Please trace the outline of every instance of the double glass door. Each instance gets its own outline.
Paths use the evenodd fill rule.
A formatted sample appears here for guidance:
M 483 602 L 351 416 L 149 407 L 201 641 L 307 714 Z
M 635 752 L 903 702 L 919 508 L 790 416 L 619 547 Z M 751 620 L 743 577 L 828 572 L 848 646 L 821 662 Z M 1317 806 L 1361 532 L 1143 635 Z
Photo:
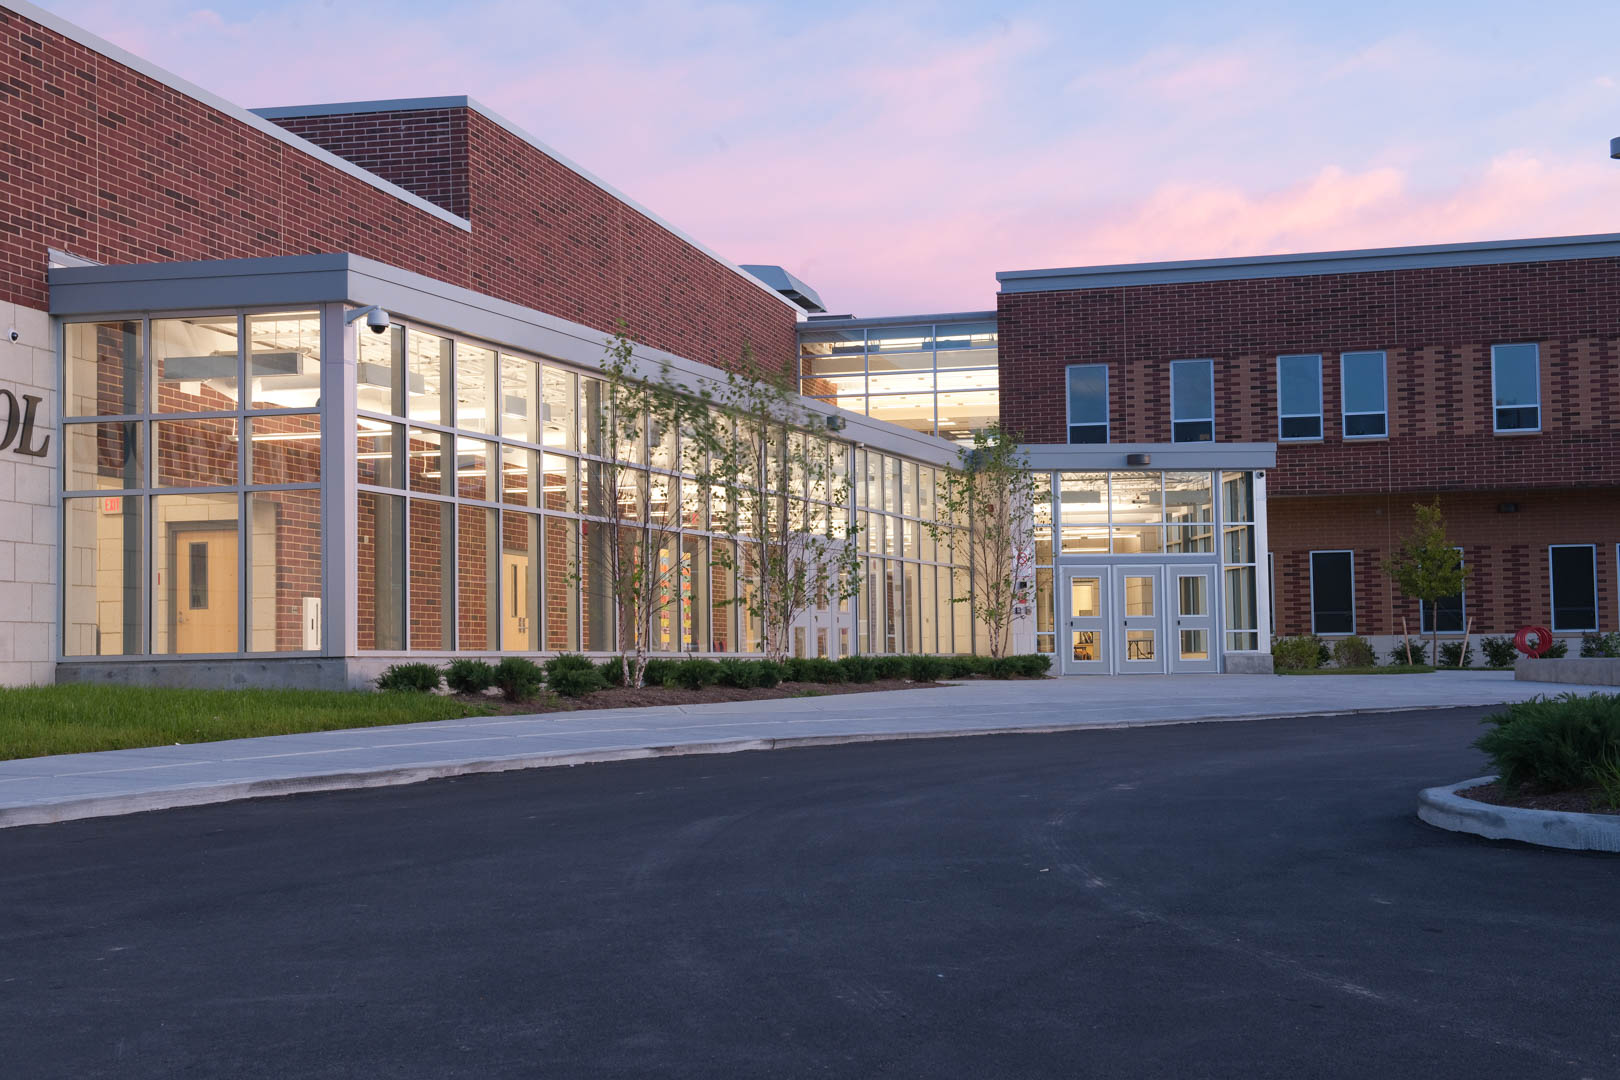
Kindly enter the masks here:
M 1167 672 L 1219 670 L 1215 651 L 1214 570 L 1209 566 L 1148 565 L 1076 566 L 1059 571 L 1063 586 L 1058 598 L 1060 667 L 1064 674 L 1163 674 Z

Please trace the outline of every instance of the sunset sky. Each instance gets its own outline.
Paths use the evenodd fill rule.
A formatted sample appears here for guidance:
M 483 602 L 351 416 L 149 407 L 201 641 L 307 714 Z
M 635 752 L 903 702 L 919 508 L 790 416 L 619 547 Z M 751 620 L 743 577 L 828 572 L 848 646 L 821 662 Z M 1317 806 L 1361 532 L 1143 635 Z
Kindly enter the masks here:
M 734 261 L 781 263 L 818 289 L 833 311 L 869 315 L 992 308 L 996 270 L 1620 231 L 1620 163 L 1607 160 L 1607 140 L 1620 132 L 1620 4 L 1612 3 L 1289 3 L 731 3 L 369 2 L 365 0 L 223 0 L 208 7 L 175 0 L 47 0 L 42 6 L 243 106 L 467 93 Z

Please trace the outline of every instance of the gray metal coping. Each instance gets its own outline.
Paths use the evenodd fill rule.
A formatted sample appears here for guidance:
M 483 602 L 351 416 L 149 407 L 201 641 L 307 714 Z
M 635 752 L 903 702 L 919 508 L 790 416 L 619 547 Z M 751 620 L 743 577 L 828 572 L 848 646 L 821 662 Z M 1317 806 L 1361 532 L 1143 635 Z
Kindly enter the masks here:
M 1417 816 L 1427 823 L 1446 830 L 1472 834 L 1491 839 L 1507 839 L 1546 847 L 1620 853 L 1620 816 L 1498 806 L 1462 796 L 1457 792 L 1495 781 L 1498 777 L 1489 775 L 1420 791 Z
M 996 273 L 1003 293 L 1058 291 L 1187 282 L 1226 281 L 1384 271 L 1620 257 L 1620 234 L 1590 234 L 1575 236 L 1486 241 L 1462 243 L 1208 259 L 1006 271 Z

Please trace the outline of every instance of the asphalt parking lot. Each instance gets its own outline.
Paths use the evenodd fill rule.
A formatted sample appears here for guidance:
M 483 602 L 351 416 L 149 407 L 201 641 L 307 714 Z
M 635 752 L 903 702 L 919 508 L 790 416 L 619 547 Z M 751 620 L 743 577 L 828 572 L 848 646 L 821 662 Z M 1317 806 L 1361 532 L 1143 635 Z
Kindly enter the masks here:
M 1417 789 L 1478 774 L 1477 709 L 919 741 L 640 761 L 461 778 L 401 788 L 298 796 L 0 831 L 0 1024 L 7 1075 L 23 1077 L 1289 1077 L 1620 1077 L 1620 858 L 1498 844 L 1430 829 L 1413 817 Z

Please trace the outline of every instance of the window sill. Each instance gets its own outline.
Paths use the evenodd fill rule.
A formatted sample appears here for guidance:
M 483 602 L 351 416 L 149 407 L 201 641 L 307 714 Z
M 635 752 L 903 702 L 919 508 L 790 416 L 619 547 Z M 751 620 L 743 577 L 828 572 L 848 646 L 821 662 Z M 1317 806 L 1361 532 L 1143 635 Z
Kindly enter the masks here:
M 1543 433 L 1539 427 L 1535 429 L 1523 429 L 1493 430 L 1493 435 L 1507 437 L 1537 435 Z

